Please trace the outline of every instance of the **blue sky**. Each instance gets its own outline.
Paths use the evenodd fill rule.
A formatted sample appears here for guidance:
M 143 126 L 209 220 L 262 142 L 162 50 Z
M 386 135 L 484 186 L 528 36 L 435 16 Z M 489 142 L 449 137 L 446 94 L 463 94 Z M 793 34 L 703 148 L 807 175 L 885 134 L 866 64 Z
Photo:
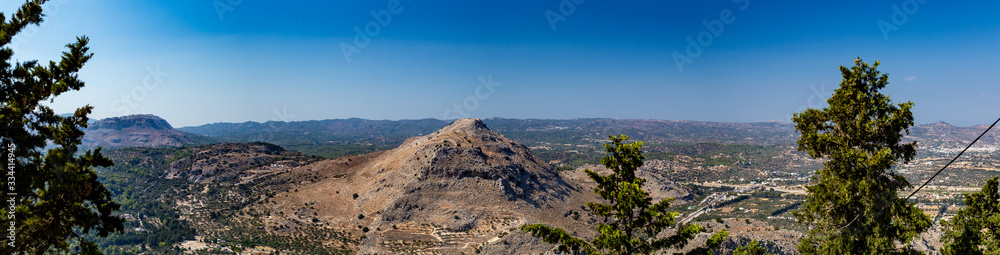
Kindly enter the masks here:
M 140 113 L 157 114 L 178 127 L 218 122 L 285 120 L 291 121 L 338 118 L 403 119 L 469 117 L 558 118 L 600 117 L 739 122 L 787 121 L 792 113 L 808 107 L 819 107 L 840 82 L 839 65 L 850 65 L 855 57 L 882 62 L 880 70 L 891 75 L 887 93 L 896 101 L 913 101 L 917 123 L 943 121 L 964 126 L 990 122 L 1000 114 L 1000 46 L 999 2 L 991 1 L 964 3 L 937 1 L 627 1 L 409 1 L 332 1 L 320 4 L 313 1 L 208 0 L 190 1 L 52 1 L 46 4 L 46 22 L 15 39 L 15 59 L 52 61 L 78 35 L 89 35 L 94 56 L 79 75 L 88 83 L 84 90 L 63 95 L 50 104 L 60 113 L 85 104 L 96 106 L 92 117 L 100 118 Z M 3 1 L 0 8 L 7 16 L 17 8 L 17 1 Z M 356 27 L 368 36 L 368 44 L 355 44 Z M 674 53 L 691 59 L 679 69 Z M 703 42 L 689 55 L 690 37 L 697 45 L 700 34 Z M 357 49 L 346 58 L 344 44 Z

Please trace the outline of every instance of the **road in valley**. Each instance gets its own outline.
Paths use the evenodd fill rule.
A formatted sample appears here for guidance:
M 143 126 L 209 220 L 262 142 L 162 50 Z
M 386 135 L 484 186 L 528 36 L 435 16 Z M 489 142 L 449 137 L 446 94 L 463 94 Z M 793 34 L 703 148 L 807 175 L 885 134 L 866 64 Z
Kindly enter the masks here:
M 763 188 L 763 184 L 756 184 L 754 185 L 726 185 L 736 188 L 732 191 L 722 192 L 718 192 L 711 194 L 702 202 L 704 205 L 696 211 L 690 214 L 677 222 L 677 225 L 684 224 L 696 218 L 702 214 L 707 212 L 713 208 L 716 204 L 725 200 L 732 199 L 736 198 L 725 195 L 730 192 L 743 193 L 758 189 Z M 707 203 L 703 202 L 708 201 Z

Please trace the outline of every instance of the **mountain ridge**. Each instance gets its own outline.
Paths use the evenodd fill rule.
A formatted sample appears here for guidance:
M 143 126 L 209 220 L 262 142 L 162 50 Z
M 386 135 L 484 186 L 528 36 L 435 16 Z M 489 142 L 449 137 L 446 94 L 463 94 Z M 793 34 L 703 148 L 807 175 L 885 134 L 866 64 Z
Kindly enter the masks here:
M 795 145 L 798 135 L 793 124 L 778 122 L 706 122 L 683 120 L 651 120 L 591 118 L 582 118 L 565 120 L 488 118 L 481 121 L 493 129 L 518 142 L 533 148 L 556 148 L 562 151 L 577 150 L 584 155 L 600 154 L 601 150 L 600 144 L 610 135 L 627 134 L 635 140 L 646 142 L 651 148 L 664 145 L 689 145 L 705 143 L 765 146 L 778 145 Z M 273 122 L 250 124 L 215 124 L 196 127 L 182 127 L 180 130 L 233 142 L 264 141 L 275 143 L 290 149 L 330 158 L 347 155 L 354 155 L 393 148 L 403 143 L 407 138 L 427 134 L 445 126 L 451 122 L 433 119 L 391 121 L 387 120 L 368 120 L 355 118 L 317 121 L 287 122 Z M 985 129 L 983 125 L 958 127 L 942 122 L 912 126 L 909 138 L 930 146 L 942 146 L 955 147 L 969 142 Z M 1000 146 L 1000 132 L 993 131 L 982 139 L 980 144 Z M 569 159 L 575 156 L 559 152 L 534 151 L 544 157 Z M 339 149 L 331 151 L 323 147 L 335 147 Z
M 137 114 L 103 119 L 91 123 L 83 130 L 85 135 L 82 140 L 82 147 L 107 147 L 111 148 L 130 147 L 174 147 L 210 143 L 215 141 L 215 139 L 174 129 L 167 121 L 155 115 L 147 114 Z

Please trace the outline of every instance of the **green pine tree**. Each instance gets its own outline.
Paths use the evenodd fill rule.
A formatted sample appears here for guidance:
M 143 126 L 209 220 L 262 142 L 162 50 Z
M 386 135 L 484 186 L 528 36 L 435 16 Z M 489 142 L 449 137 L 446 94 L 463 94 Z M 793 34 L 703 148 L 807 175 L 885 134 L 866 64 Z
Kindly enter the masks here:
M 898 191 L 912 186 L 906 179 L 891 170 L 898 161 L 908 163 L 915 155 L 916 142 L 904 143 L 900 140 L 913 124 L 912 102 L 892 104 L 889 97 L 878 92 L 888 84 L 888 76 L 876 70 L 880 62 L 870 65 L 857 58 L 853 67 L 840 67 L 843 77 L 840 87 L 827 102 L 829 108 L 808 110 L 795 114 L 792 119 L 801 135 L 798 141 L 798 150 L 807 152 L 812 157 L 826 160 L 807 187 L 808 195 L 803 208 L 794 213 L 801 223 L 813 227 L 799 246 L 800 251 L 806 254 L 901 254 L 917 253 L 909 244 L 909 240 L 930 227 L 930 219 L 911 203 L 899 197 Z
M 943 221 L 942 225 L 945 233 L 941 240 L 944 245 L 941 250 L 942 255 L 967 255 L 990 254 L 995 255 L 1000 254 L 1000 194 L 998 190 L 998 177 L 992 177 L 983 187 L 980 192 L 965 195 L 965 201 L 966 207 L 958 212 L 956 216 L 950 221 Z
M 733 251 L 733 255 L 773 255 L 772 253 L 768 253 L 765 248 L 760 246 L 759 242 L 757 240 L 753 240 L 745 246 L 738 247 L 737 249 Z
M 72 116 L 65 117 L 56 115 L 53 110 L 42 104 L 69 90 L 79 90 L 85 83 L 77 78 L 77 73 L 92 56 L 88 51 L 88 37 L 79 37 L 76 42 L 67 45 L 68 51 L 63 53 L 60 61 L 41 64 L 37 61 L 16 62 L 12 60 L 13 52 L 8 46 L 16 35 L 29 25 L 37 25 L 43 21 L 42 6 L 46 1 L 34 0 L 25 2 L 11 18 L 0 12 L 0 85 L 3 99 L 0 103 L 0 141 L 8 161 L 7 181 L 3 193 L 16 193 L 3 199 L 13 199 L 16 208 L 13 214 L 7 210 L 8 202 L 0 212 L 4 225 L 8 224 L 7 219 L 14 218 L 14 240 L 6 239 L 0 247 L 8 254 L 79 253 L 88 254 L 98 253 L 97 248 L 86 236 L 93 234 L 103 236 L 123 230 L 123 219 L 111 214 L 120 207 L 112 201 L 111 194 L 98 180 L 93 167 L 109 167 L 113 163 L 103 156 L 99 149 L 76 153 L 92 106 L 78 108 Z M 51 149 L 45 150 L 46 145 L 51 145 Z
M 612 144 L 605 144 L 607 154 L 600 162 L 614 173 L 603 176 L 588 169 L 584 171 L 598 184 L 594 191 L 610 204 L 594 203 L 587 203 L 591 213 L 605 218 L 604 223 L 599 224 L 596 229 L 599 234 L 595 239 L 588 241 L 570 235 L 563 229 L 549 227 L 543 224 L 524 225 L 520 228 L 549 243 L 559 244 L 556 249 L 560 252 L 578 254 L 650 254 L 662 249 L 682 247 L 698 233 L 705 229 L 701 226 L 692 224 L 680 227 L 676 234 L 657 238 L 662 231 L 674 225 L 678 213 L 666 211 L 672 199 L 665 199 L 654 204 L 650 195 L 641 188 L 645 180 L 637 177 L 635 172 L 643 163 L 642 142 L 627 143 L 628 137 L 624 135 L 619 137 L 609 136 Z M 690 254 L 709 254 L 720 245 L 728 232 L 722 231 L 712 236 L 705 246 L 694 250 Z

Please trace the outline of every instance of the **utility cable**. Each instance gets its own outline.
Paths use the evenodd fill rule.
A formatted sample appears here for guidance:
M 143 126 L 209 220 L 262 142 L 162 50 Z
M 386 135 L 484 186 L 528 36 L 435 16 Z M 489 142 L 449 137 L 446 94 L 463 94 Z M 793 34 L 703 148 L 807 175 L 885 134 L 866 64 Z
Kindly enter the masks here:
M 928 184 L 937 176 L 951 164 L 954 162 L 963 154 L 974 144 L 995 126 L 999 121 L 1000 123 L 1000 118 L 991 125 L 981 134 L 974 140 L 948 163 L 927 180 L 927 181 L 915 190 L 907 197 L 907 201 L 916 193 L 922 189 L 922 188 Z

